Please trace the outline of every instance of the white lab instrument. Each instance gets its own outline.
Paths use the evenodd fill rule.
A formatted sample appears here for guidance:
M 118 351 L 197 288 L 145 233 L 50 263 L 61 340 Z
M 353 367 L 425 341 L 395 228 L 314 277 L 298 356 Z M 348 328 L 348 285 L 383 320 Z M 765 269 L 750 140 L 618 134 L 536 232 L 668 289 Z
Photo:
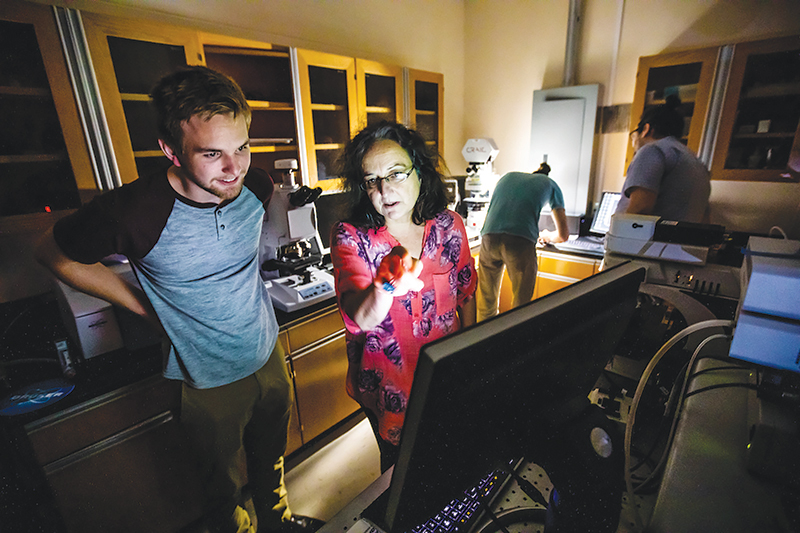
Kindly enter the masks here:
M 466 227 L 468 234 L 480 231 L 483 225 L 491 198 L 492 193 L 499 178 L 494 172 L 492 163 L 499 152 L 495 142 L 490 138 L 477 138 L 467 140 L 462 150 L 462 154 L 468 165 L 464 187 L 465 195 L 463 202 L 466 207 Z
M 260 248 L 260 258 L 261 274 L 275 307 L 286 312 L 299 310 L 332 297 L 334 293 L 334 277 L 322 267 L 322 255 L 316 220 L 316 210 L 313 202 L 319 197 L 322 189 L 296 185 L 293 172 L 297 169 L 297 160 L 290 159 L 275 161 L 275 169 L 284 171 L 282 182 L 276 187 L 269 205 L 263 227 Z

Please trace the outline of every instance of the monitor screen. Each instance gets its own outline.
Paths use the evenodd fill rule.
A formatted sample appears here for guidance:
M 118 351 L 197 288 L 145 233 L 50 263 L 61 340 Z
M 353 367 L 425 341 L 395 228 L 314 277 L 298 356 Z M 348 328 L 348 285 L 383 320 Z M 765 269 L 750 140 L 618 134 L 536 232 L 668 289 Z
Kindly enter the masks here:
M 621 196 L 621 192 L 609 192 L 607 191 L 602 194 L 600 205 L 594 215 L 590 229 L 590 233 L 598 235 L 604 235 L 609 231 L 611 215 L 615 212 Z
M 344 219 L 347 213 L 347 202 L 346 193 L 337 193 L 323 194 L 316 199 L 315 204 L 317 215 L 317 230 L 322 246 L 322 254 L 330 253 L 330 236 L 332 227 L 339 221 Z
M 398 460 L 394 468 L 381 527 L 394 533 L 406 531 L 436 513 L 455 495 L 474 485 L 487 473 L 508 463 L 509 459 L 526 455 L 530 442 L 541 437 L 554 420 L 568 419 L 588 404 L 587 397 L 613 353 L 635 310 L 639 286 L 644 279 L 645 269 L 625 263 L 457 333 L 424 346 L 420 354 L 402 435 Z

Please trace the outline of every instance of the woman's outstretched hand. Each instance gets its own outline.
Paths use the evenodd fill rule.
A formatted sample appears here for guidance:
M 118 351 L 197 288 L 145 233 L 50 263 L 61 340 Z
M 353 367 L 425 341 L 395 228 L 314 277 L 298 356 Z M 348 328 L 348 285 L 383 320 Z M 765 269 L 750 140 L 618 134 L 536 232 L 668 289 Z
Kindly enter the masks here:
M 396 246 L 383 259 L 380 264 L 373 284 L 380 290 L 396 296 L 403 295 L 410 291 L 421 291 L 424 285 L 419 278 L 423 265 L 421 261 L 414 259 L 404 247 Z

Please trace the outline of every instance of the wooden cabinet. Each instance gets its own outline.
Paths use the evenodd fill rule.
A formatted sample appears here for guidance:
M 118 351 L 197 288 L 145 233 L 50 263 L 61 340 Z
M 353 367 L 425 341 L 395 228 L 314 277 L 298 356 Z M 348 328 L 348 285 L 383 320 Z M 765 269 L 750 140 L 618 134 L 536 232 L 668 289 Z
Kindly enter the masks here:
M 38 461 L 42 466 L 68 531 L 78 533 L 90 531 L 149 532 L 174 532 L 202 516 L 200 482 L 189 458 L 189 447 L 177 423 L 180 404 L 180 383 L 155 376 L 88 401 L 26 425 L 25 429 Z
M 319 186 L 326 190 L 334 190 L 340 188 L 335 173 L 336 162 L 343 147 L 358 130 L 358 120 L 356 94 L 356 70 L 354 58 L 299 49 L 293 50 L 296 67 L 297 85 L 300 101 L 305 159 L 301 169 L 304 176 L 303 181 L 311 186 Z
M 666 95 L 677 94 L 683 102 L 680 109 L 686 119 L 685 135 L 682 140 L 709 165 L 712 180 L 727 180 L 800 182 L 800 36 L 786 37 L 640 58 L 631 116 L 631 129 L 635 128 L 643 111 L 650 105 L 662 104 Z M 626 168 L 633 156 L 632 148 L 628 147 Z
M 252 120 L 250 128 L 252 166 L 270 172 L 274 171 L 274 164 L 276 159 L 295 159 L 300 161 L 298 145 L 291 63 L 288 48 L 257 42 L 210 34 L 201 33 L 200 38 L 207 66 L 228 75 L 239 83 L 252 110 Z
M 636 128 L 643 112 L 648 108 L 665 103 L 667 96 L 673 94 L 678 96 L 682 102 L 679 108 L 685 119 L 684 134 L 681 140 L 695 153 L 699 151 L 704 130 L 706 117 L 712 94 L 712 87 L 718 54 L 718 48 L 706 48 L 697 50 L 652 56 L 641 57 L 639 61 L 633 102 L 631 108 L 631 131 Z M 633 156 L 633 149 L 629 142 L 625 167 L 626 171 Z
M 410 125 L 416 129 L 439 154 L 443 154 L 444 126 L 443 110 L 444 102 L 444 85 L 443 74 L 407 68 L 407 83 L 410 107 Z
M 357 411 L 361 406 L 347 395 L 345 383 L 348 366 L 344 326 L 337 307 L 333 306 L 286 329 L 286 346 L 292 364 L 298 413 L 303 445 L 308 443 L 328 429 Z
M 346 143 L 364 127 L 384 119 L 402 122 L 404 85 L 402 68 L 371 61 L 300 49 L 294 51 L 296 64 L 297 86 L 299 92 L 306 160 L 303 171 L 307 177 L 306 182 L 312 186 L 319 186 L 326 190 L 335 190 L 341 188 L 335 172 L 338 158 Z
M 291 412 L 288 430 L 287 441 L 287 446 L 285 455 L 289 455 L 293 452 L 302 447 L 303 443 L 295 392 L 295 400 Z M 279 332 L 278 342 L 282 344 L 286 353 L 288 354 L 289 350 L 288 336 L 287 331 L 283 330 Z M 290 373 L 290 377 L 294 380 L 294 371 L 292 366 L 290 357 L 287 355 L 286 363 Z
M 89 14 L 85 16 L 87 37 L 98 72 L 98 82 L 105 106 L 122 182 L 127 183 L 141 175 L 167 169 L 170 164 L 159 148 L 155 113 L 150 103 L 149 92 L 162 76 L 188 65 L 204 64 L 230 76 L 241 86 L 252 109 L 251 136 L 252 166 L 273 172 L 275 159 L 299 159 L 292 75 L 288 48 L 269 44 L 200 32 L 190 29 L 148 23 L 144 25 L 121 19 Z
M 598 272 L 601 260 L 583 256 L 545 251 L 539 251 L 539 269 L 537 273 L 537 280 L 534 298 L 539 298 L 593 275 Z
M 539 249 L 537 253 L 537 276 L 532 300 L 542 297 L 599 272 L 601 259 Z M 512 309 L 512 296 L 511 283 L 507 271 L 504 270 L 499 297 L 498 312 L 502 313 Z M 474 255 L 476 265 L 479 269 L 479 255 Z
M 0 180 L 0 217 L 49 213 L 79 207 L 82 197 L 90 197 L 97 189 L 66 65 L 52 8 L 48 6 L 8 0 L 0 3 L 0 54 L 2 61 L 0 72 Z
M 403 101 L 404 95 L 403 68 L 367 60 L 356 59 L 356 78 L 358 110 L 358 129 L 385 120 L 403 122 Z
M 722 110 L 711 172 L 713 179 L 773 181 L 800 181 L 800 35 L 785 38 L 737 44 L 734 49 L 729 78 Z
M 108 125 L 108 132 L 114 152 L 119 185 L 135 181 L 139 176 L 166 169 L 170 165 L 159 147 L 155 112 L 150 103 L 149 92 L 161 77 L 182 67 L 204 63 L 197 32 L 176 27 L 112 17 L 85 12 L 83 19 L 86 36 Z

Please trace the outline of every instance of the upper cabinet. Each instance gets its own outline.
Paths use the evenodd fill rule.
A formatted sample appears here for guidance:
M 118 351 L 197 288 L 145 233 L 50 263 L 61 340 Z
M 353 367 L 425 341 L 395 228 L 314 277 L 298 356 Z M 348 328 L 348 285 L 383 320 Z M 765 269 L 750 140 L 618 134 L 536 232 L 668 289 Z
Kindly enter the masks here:
M 91 163 L 60 42 L 53 10 L 48 6 L 5 0 L 0 5 L 0 149 L 0 217 L 46 213 L 79 207 L 81 200 L 90 198 L 97 190 Z
M 182 67 L 203 63 L 202 50 L 196 32 L 174 27 L 104 16 L 85 12 L 83 18 L 86 36 L 103 105 L 115 158 L 118 182 L 131 183 L 139 176 L 166 169 L 169 165 L 158 144 L 155 112 L 150 104 L 149 92 L 161 77 Z
M 691 51 L 643 57 L 639 60 L 634 98 L 631 108 L 631 130 L 635 129 L 644 111 L 651 107 L 664 104 L 668 95 L 677 95 L 681 101 L 679 109 L 685 120 L 683 136 L 680 140 L 696 153 L 699 151 L 705 120 L 711 97 L 713 80 L 718 53 L 717 47 Z M 629 165 L 633 155 L 633 150 L 629 143 L 625 168 Z
M 713 178 L 725 180 L 800 181 L 800 62 L 800 36 L 739 44 L 735 46 L 730 69 L 730 75 L 721 115 L 711 171 Z
M 295 49 L 297 84 L 301 106 L 300 120 L 304 132 L 303 141 L 305 145 L 306 161 L 303 170 L 310 185 L 319 186 L 325 190 L 335 190 L 341 186 L 335 173 L 338 158 L 349 139 L 366 126 L 385 120 L 403 121 L 404 95 L 403 68 L 365 60 L 306 50 Z
M 336 161 L 343 147 L 358 130 L 357 92 L 355 59 L 331 54 L 299 49 L 294 49 L 298 91 L 301 111 L 300 116 L 301 127 L 304 133 L 302 141 L 306 157 L 301 167 L 303 182 L 313 186 L 317 185 L 327 190 L 338 189 L 338 180 L 335 175 Z
M 206 65 L 231 76 L 242 88 L 253 112 L 250 130 L 252 165 L 272 173 L 277 159 L 297 159 L 302 183 L 331 190 L 340 188 L 335 168 L 343 146 L 364 126 L 383 120 L 406 122 L 417 129 L 441 152 L 443 91 L 442 75 L 360 59 L 269 44 L 172 25 L 60 8 L 80 23 L 70 26 L 70 46 L 59 39 L 57 10 L 49 6 L 15 0 L 0 2 L 0 113 L 4 126 L 0 139 L 0 216 L 76 208 L 97 192 L 129 183 L 144 175 L 165 171 L 170 164 L 158 145 L 157 119 L 150 100 L 150 91 L 163 76 L 191 65 Z M 86 51 L 85 69 L 73 66 L 71 75 L 63 54 L 72 45 Z M 76 102 L 82 102 L 80 88 L 89 95 L 82 108 Z M 73 90 L 71 80 L 74 76 L 78 89 Z
M 386 120 L 403 122 L 403 68 L 367 60 L 356 59 L 358 114 L 358 129 Z
M 444 91 L 443 74 L 431 72 L 407 68 L 407 83 L 409 98 L 410 125 L 416 129 L 439 154 L 443 154 L 444 124 L 443 112 L 444 98 Z
M 291 65 L 288 48 L 269 44 L 151 23 L 136 22 L 91 14 L 84 15 L 87 38 L 94 61 L 122 183 L 131 182 L 139 176 L 168 169 L 170 163 L 159 147 L 155 112 L 150 103 L 149 93 L 162 76 L 189 65 L 205 65 L 228 75 L 240 85 L 252 109 L 251 140 L 252 165 L 272 173 L 276 159 L 299 159 Z
M 296 109 L 294 99 L 291 64 L 289 49 L 269 44 L 210 34 L 201 34 L 200 38 L 208 67 L 227 74 L 240 85 L 252 110 L 252 119 L 250 129 L 251 165 L 271 173 L 274 169 L 275 161 L 279 159 L 294 159 L 299 161 L 298 138 L 295 116 Z
M 631 129 L 635 128 L 643 111 L 649 106 L 663 103 L 669 94 L 677 94 L 682 101 L 681 110 L 686 119 L 683 141 L 709 165 L 712 180 L 800 182 L 800 36 L 788 37 L 640 58 L 631 116 Z M 629 146 L 625 169 L 634 154 Z

